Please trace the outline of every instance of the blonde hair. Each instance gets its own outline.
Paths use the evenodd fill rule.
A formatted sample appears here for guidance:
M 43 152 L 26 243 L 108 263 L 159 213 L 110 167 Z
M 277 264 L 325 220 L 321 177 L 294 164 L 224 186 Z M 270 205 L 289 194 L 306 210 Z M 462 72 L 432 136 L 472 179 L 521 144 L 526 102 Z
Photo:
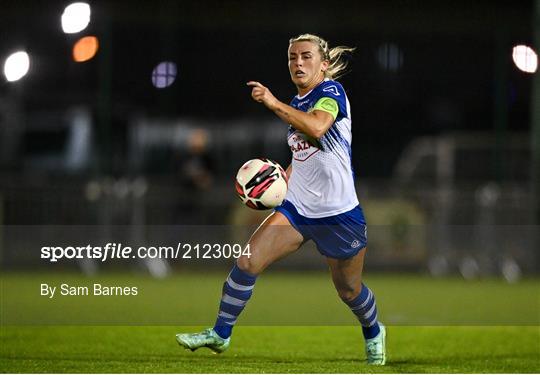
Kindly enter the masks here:
M 347 53 L 351 53 L 357 48 L 344 46 L 340 46 L 329 48 L 327 41 L 317 35 L 311 34 L 302 34 L 289 40 L 289 45 L 290 45 L 296 42 L 307 41 L 317 45 L 323 61 L 325 60 L 329 61 L 329 65 L 327 69 L 324 73 L 325 77 L 331 79 L 335 79 L 340 77 L 345 74 L 348 63 L 346 60 L 342 59 L 342 56 Z

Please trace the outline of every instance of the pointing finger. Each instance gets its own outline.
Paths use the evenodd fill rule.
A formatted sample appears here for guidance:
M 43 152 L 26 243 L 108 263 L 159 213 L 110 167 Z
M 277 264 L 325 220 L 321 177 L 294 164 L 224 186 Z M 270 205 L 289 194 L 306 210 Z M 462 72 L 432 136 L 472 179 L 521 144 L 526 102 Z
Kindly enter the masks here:
M 258 87 L 263 88 L 264 86 L 260 83 L 256 81 L 249 81 L 248 83 L 247 81 L 247 86 Z

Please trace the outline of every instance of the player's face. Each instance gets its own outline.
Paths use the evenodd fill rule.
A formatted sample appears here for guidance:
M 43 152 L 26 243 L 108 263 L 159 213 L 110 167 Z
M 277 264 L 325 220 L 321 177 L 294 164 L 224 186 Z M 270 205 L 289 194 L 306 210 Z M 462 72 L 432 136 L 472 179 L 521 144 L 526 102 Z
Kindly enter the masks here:
M 328 61 L 322 59 L 321 54 L 317 45 L 308 41 L 293 42 L 289 47 L 289 70 L 293 83 L 298 87 L 299 91 L 309 91 L 324 79 L 324 72 L 328 67 Z

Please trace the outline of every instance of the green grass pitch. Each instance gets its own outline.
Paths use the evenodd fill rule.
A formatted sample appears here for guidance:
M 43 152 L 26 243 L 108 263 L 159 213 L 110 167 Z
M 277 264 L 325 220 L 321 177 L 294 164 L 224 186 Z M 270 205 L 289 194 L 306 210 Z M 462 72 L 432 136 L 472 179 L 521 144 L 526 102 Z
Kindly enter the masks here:
M 516 373 L 540 372 L 540 319 L 539 280 L 531 279 L 512 285 L 494 279 L 469 282 L 458 279 L 432 279 L 428 277 L 404 275 L 370 275 L 366 281 L 376 293 L 381 319 L 388 327 L 388 365 L 384 367 L 369 367 L 365 364 L 361 331 L 350 312 L 337 297 L 327 273 L 282 273 L 269 271 L 258 281 L 255 293 L 235 330 L 230 350 L 220 355 L 215 355 L 205 348 L 193 353 L 180 348 L 173 339 L 176 332 L 198 330 L 213 322 L 225 273 L 179 273 L 164 280 L 126 274 L 108 274 L 90 279 L 74 274 L 3 273 L 0 277 L 1 291 L 0 370 L 4 372 L 115 373 L 365 373 L 371 372 Z M 78 296 L 49 299 L 39 296 L 40 282 L 90 285 L 94 282 L 115 285 L 137 285 L 140 295 L 133 297 L 106 297 Z

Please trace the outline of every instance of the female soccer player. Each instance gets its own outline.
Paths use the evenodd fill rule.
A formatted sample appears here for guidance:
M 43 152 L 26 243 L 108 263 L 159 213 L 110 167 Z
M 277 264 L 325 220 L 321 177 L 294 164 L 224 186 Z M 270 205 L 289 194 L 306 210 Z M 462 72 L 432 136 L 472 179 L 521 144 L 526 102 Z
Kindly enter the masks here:
M 316 35 L 304 34 L 289 40 L 288 56 L 290 76 L 297 89 L 298 93 L 288 105 L 276 99 L 268 88 L 256 81 L 246 83 L 252 90 L 251 95 L 254 100 L 263 104 L 289 125 L 288 143 L 292 151 L 292 162 L 287 171 L 290 177 L 286 200 L 262 223 L 249 240 L 251 256 L 242 256 L 237 261 L 224 284 L 218 316 L 214 327 L 195 334 L 178 334 L 176 338 L 179 344 L 188 349 L 195 350 L 201 347 L 208 347 L 216 353 L 221 353 L 229 347 L 233 326 L 251 296 L 258 275 L 273 262 L 297 250 L 305 240 L 313 240 L 321 254 L 326 257 L 338 295 L 351 309 L 362 325 L 368 364 L 384 365 L 386 360 L 385 347 L 385 328 L 377 319 L 377 310 L 373 293 L 361 280 L 367 241 L 365 219 L 356 195 L 351 164 L 351 114 L 349 102 L 342 86 L 334 78 L 344 71 L 347 63 L 341 59 L 344 52 L 352 52 L 354 48 L 342 47 L 329 48 L 326 41 Z

